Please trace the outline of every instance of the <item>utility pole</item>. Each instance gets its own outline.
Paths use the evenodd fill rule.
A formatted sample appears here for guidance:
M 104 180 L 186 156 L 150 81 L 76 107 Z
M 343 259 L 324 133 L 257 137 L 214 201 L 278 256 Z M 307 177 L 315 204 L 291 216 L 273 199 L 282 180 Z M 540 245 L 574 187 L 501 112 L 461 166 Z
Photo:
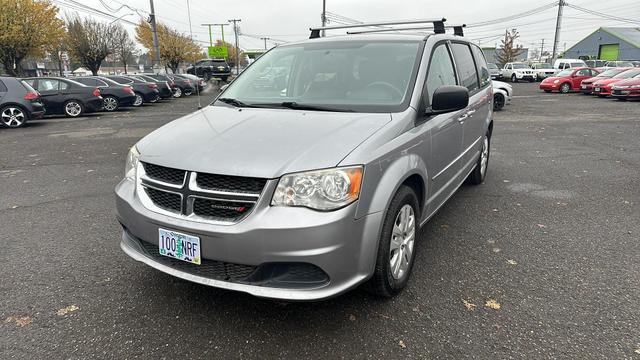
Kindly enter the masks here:
M 213 24 L 205 23 L 206 24 L 201 24 L 201 26 L 207 26 L 209 31 L 210 45 L 211 46 L 213 46 L 212 34 L 212 30 L 211 27 L 216 25 L 217 24 Z
M 223 44 L 224 44 L 225 41 L 224 36 L 224 26 L 228 26 L 228 24 L 226 23 L 219 23 L 215 24 L 211 24 L 215 26 L 220 26 L 221 28 L 221 36 Z
M 267 50 L 267 40 L 270 40 L 270 38 L 266 37 L 262 37 L 259 39 L 264 40 L 264 49 Z
M 544 51 L 544 44 L 545 40 L 543 37 L 541 44 L 540 59 L 542 60 L 543 55 Z
M 227 21 L 231 23 L 233 23 L 234 32 L 235 36 L 235 51 L 236 59 L 235 63 L 236 69 L 236 75 L 239 75 L 239 66 L 240 62 L 239 55 L 239 46 L 238 31 L 238 27 L 237 23 L 241 21 L 241 19 L 231 19 Z
M 562 20 L 563 12 L 563 8 L 565 5 L 565 0 L 559 0 L 558 7 L 558 11 L 554 41 L 552 56 L 552 60 L 554 63 L 557 58 L 557 54 L 559 42 Z
M 155 55 L 155 60 L 156 66 L 159 66 L 161 61 L 160 58 L 159 42 L 158 40 L 156 20 L 155 17 L 154 4 L 153 0 L 150 0 L 150 8 L 149 23 L 151 24 L 153 36 L 153 40 Z
M 323 0 L 322 7 L 322 12 L 321 17 L 322 27 L 325 27 L 326 25 L 326 0 Z M 326 36 L 325 35 L 325 30 L 322 30 L 322 37 Z

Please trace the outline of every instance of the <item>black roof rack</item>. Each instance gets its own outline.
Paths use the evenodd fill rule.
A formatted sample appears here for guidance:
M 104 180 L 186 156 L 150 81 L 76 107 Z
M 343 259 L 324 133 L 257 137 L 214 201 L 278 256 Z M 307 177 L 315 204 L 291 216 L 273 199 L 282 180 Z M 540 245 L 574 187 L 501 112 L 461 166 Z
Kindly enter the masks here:
M 440 34 L 445 33 L 445 29 L 444 22 L 446 22 L 445 17 L 440 19 L 418 20 L 394 21 L 371 23 L 366 23 L 346 25 L 329 26 L 321 27 L 310 28 L 311 33 L 309 38 L 312 39 L 320 37 L 321 30 L 329 30 L 344 29 L 364 27 L 377 27 L 395 25 L 421 24 L 428 23 L 433 23 L 433 29 L 436 34 Z
M 391 28 L 385 28 L 369 30 L 364 30 L 348 31 L 347 34 L 362 34 L 371 33 L 388 32 L 405 31 L 428 30 L 435 30 L 434 26 L 419 26 L 417 27 L 413 27 Z M 462 28 L 466 27 L 466 23 L 461 25 L 448 25 L 444 26 L 444 29 L 454 29 L 454 35 L 460 36 L 464 36 Z

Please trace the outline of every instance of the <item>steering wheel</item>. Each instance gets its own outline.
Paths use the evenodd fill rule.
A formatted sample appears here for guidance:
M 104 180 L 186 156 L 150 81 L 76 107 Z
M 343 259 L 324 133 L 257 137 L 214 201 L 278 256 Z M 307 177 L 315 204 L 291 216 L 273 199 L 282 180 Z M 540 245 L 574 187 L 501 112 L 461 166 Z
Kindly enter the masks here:
M 370 83 L 365 87 L 369 88 L 382 88 L 388 90 L 399 98 L 402 98 L 403 95 L 401 91 L 393 85 L 389 83 L 381 81 L 378 81 Z

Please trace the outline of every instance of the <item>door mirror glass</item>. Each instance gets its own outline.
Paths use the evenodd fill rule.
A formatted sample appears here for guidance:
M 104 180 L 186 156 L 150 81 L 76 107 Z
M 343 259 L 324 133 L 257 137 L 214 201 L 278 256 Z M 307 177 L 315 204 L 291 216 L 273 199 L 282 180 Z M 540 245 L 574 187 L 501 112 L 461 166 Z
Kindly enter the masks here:
M 427 113 L 432 115 L 451 112 L 463 109 L 467 107 L 469 103 L 469 91 L 466 87 L 454 85 L 444 85 L 437 88 L 435 92 L 434 92 L 430 110 Z

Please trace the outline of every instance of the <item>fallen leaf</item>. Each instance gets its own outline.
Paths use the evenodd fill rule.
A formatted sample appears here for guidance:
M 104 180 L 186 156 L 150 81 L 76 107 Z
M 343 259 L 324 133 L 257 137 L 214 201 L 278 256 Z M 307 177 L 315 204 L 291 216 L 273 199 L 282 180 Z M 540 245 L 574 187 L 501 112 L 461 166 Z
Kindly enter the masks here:
M 500 211 L 496 208 L 492 209 L 493 212 L 497 212 Z
M 490 299 L 486 301 L 485 306 L 492 309 L 497 310 L 498 310 L 502 307 L 501 306 L 497 301 L 493 299 Z
M 507 263 L 511 265 L 515 265 L 513 266 L 517 265 L 517 262 L 514 260 L 510 259 L 506 261 L 508 262 Z
M 349 315 L 349 319 L 350 321 L 354 321 L 356 320 L 356 316 L 352 314 Z
M 80 309 L 75 305 L 71 305 L 64 308 L 58 310 L 57 313 L 58 316 L 63 316 L 67 314 L 75 311 Z
M 540 228 L 546 228 L 546 225 L 542 224 L 538 224 L 536 225 Z
M 639 348 L 635 350 L 635 353 L 640 354 L 640 348 Z
M 478 306 L 464 299 L 462 299 L 463 304 L 464 304 L 467 309 L 467 310 L 472 311 Z
M 14 322 L 18 326 L 23 327 L 32 323 L 33 321 L 32 317 L 26 316 L 10 316 L 5 319 L 5 323 Z
M 505 183 L 509 183 L 510 181 L 511 180 L 506 180 L 506 179 L 502 181 Z
M 440 226 L 442 228 L 440 229 L 447 230 L 448 230 L 449 226 L 450 225 L 444 224 Z
M 498 253 L 502 250 L 499 248 L 494 248 L 491 250 L 495 253 Z
M 398 344 L 401 348 L 406 348 L 406 345 L 405 344 L 401 339 Z

